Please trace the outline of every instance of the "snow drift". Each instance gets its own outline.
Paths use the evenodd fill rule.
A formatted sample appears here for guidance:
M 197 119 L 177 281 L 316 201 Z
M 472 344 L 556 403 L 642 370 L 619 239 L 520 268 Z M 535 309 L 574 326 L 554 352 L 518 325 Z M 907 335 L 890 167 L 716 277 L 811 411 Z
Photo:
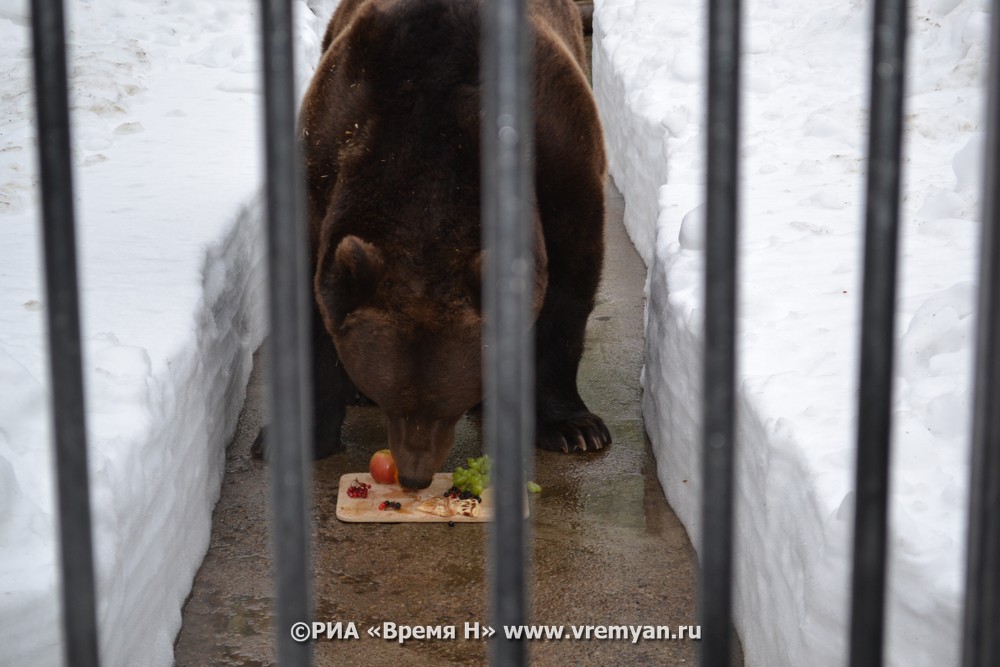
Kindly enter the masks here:
M 223 474 L 224 448 L 234 432 L 255 350 L 264 336 L 260 181 L 261 147 L 258 20 L 250 3 L 231 1 L 122 2 L 71 2 L 67 11 L 83 338 L 101 660 L 108 665 L 171 665 L 174 638 L 181 624 L 181 608 L 208 545 L 212 514 Z M 32 107 L 28 3 L 0 1 L 0 106 L 4 120 L 0 137 L 0 663 L 7 665 L 54 665 L 62 662 L 48 375 L 35 164 L 35 124 Z M 319 37 L 334 3 L 322 2 L 315 13 L 299 0 L 297 28 L 300 88 L 318 57 Z
M 735 615 L 749 665 L 840 665 L 845 659 L 853 501 L 854 431 L 870 7 L 861 1 L 796 4 L 756 0 L 745 6 L 739 321 L 737 542 Z M 895 393 L 887 650 L 889 664 L 909 667 L 957 664 L 963 577 L 975 265 L 987 32 L 986 3 L 978 0 L 920 1 L 911 8 L 902 233 L 902 261 Z M 665 493 L 699 548 L 702 285 L 703 253 L 703 163 L 704 4 L 693 0 L 598 0 L 595 16 L 594 84 L 604 122 L 613 179 L 626 198 L 625 223 L 649 270 L 644 412 Z

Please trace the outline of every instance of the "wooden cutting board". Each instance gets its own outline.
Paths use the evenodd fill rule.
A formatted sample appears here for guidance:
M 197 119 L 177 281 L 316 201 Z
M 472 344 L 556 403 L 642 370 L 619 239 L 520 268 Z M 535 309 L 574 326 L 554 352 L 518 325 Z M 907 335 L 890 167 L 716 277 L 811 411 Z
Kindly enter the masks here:
M 493 521 L 494 505 L 491 492 L 484 495 L 478 516 L 472 517 L 461 515 L 443 517 L 417 510 L 416 507 L 429 498 L 443 495 L 452 485 L 452 473 L 436 473 L 430 487 L 417 491 L 406 491 L 398 485 L 388 485 L 375 483 L 370 474 L 365 472 L 344 474 L 340 479 L 336 513 L 337 518 L 346 522 L 456 522 L 484 522 Z M 367 498 L 352 498 L 347 495 L 347 490 L 355 479 L 363 483 L 371 484 Z M 387 500 L 401 502 L 401 509 L 378 510 L 380 503 Z M 528 517 L 528 505 L 525 501 L 525 516 Z

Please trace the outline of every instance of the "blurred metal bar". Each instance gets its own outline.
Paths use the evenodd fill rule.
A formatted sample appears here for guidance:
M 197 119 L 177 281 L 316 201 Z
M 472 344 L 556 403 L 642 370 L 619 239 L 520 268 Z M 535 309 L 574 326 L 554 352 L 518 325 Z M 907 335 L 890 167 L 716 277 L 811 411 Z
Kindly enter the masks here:
M 64 17 L 61 0 L 32 0 L 32 28 L 44 245 L 47 310 L 57 483 L 66 664 L 85 667 L 98 665 L 96 610 L 82 366 L 72 183 Z
M 905 0 L 876 0 L 874 8 L 864 263 L 857 438 L 856 500 L 853 567 L 850 663 L 853 667 L 882 665 L 887 531 L 887 511 L 897 252 L 907 4 Z
M 311 394 L 308 389 L 310 348 L 309 331 L 310 301 L 302 172 L 295 134 L 297 100 L 294 86 L 292 36 L 292 9 L 290 0 L 262 0 L 262 20 L 267 186 L 269 294 L 271 330 L 268 351 L 271 426 L 268 445 L 272 502 L 271 536 L 276 602 L 277 662 L 286 667 L 311 664 L 311 643 L 293 640 L 292 625 L 311 620 L 308 499 L 311 487 L 306 447 L 312 442 Z
M 975 389 L 972 448 L 966 594 L 963 651 L 963 667 L 991 667 L 1000 664 L 1000 519 L 1000 350 L 997 345 L 1000 334 L 1000 203 L 996 197 L 1000 186 L 1000 83 L 1000 0 L 992 2 L 992 28 L 990 61 L 987 79 L 989 83 L 983 202 Z
M 729 667 L 731 649 L 730 634 L 732 587 L 733 514 L 734 510 L 735 408 L 734 404 L 737 246 L 740 62 L 740 0 L 712 0 L 709 4 L 707 191 L 706 196 L 705 320 L 704 381 L 702 566 L 700 588 L 702 638 L 701 647 L 701 665 L 708 667 Z
M 525 641 L 504 639 L 500 628 L 505 625 L 521 625 L 527 623 L 527 527 L 524 520 L 525 461 L 529 460 L 534 434 L 534 362 L 531 315 L 534 282 L 531 237 L 533 233 L 533 175 L 529 158 L 533 138 L 531 68 L 531 38 L 528 30 L 524 0 L 497 0 L 483 3 L 481 65 L 484 118 L 482 129 L 482 206 L 483 244 L 488 253 L 484 291 L 485 332 L 484 379 L 484 431 L 486 447 L 493 461 L 493 475 L 498 505 L 491 535 L 491 623 L 502 634 L 493 640 L 490 654 L 491 664 L 515 667 L 526 664 Z

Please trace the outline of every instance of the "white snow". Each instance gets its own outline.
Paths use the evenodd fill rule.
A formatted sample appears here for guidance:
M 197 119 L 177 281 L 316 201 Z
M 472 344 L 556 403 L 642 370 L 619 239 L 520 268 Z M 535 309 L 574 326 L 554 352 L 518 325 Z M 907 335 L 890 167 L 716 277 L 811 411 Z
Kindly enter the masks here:
M 824 0 L 809 4 L 753 0 L 744 5 L 742 180 L 739 284 L 738 487 L 735 615 L 748 665 L 842 665 L 846 654 L 853 491 L 858 323 L 871 3 Z M 911 9 L 906 111 L 905 166 L 893 450 L 887 664 L 907 667 L 957 665 L 963 587 L 972 345 L 983 133 L 980 129 L 988 37 L 986 0 L 917 0 Z M 704 3 L 694 0 L 598 0 L 595 17 L 594 84 L 604 122 L 612 175 L 626 199 L 626 225 L 649 270 L 643 409 L 666 495 L 699 548 L 702 280 L 704 238 Z
M 224 447 L 233 433 L 255 350 L 264 336 L 261 189 L 259 26 L 255 3 L 244 0 L 145 2 L 141 0 L 86 2 L 67 2 L 83 339 L 101 658 L 108 665 L 171 665 L 180 611 L 208 545 L 212 513 L 223 474 Z M 54 665 L 62 662 L 47 353 L 31 79 L 29 11 L 27 1 L 1 0 L 0 5 L 0 335 L 0 665 Z M 297 76 L 300 89 L 309 78 L 334 1 L 297 1 Z
M 260 100 L 256 4 L 246 0 L 74 1 L 68 6 L 84 353 L 102 657 L 106 664 L 170 664 L 180 609 L 205 550 L 222 473 L 223 448 L 235 426 L 253 351 L 264 335 L 260 216 Z M 753 0 L 745 7 L 745 68 L 741 253 L 738 535 L 736 616 L 749 665 L 840 665 L 845 651 L 853 466 L 853 431 L 868 39 L 868 3 L 822 0 L 808 4 Z M 888 648 L 890 665 L 956 665 L 963 564 L 969 395 L 987 23 L 986 0 L 917 0 L 912 11 L 895 431 Z M 703 228 L 703 12 L 697 0 L 599 0 L 595 22 L 594 79 L 604 121 L 613 178 L 627 198 L 626 224 L 649 269 L 644 409 L 666 494 L 698 546 L 700 373 Z M 0 0 L 0 608 L 0 665 L 54 665 L 61 661 L 49 404 L 27 1 Z M 319 37 L 337 0 L 296 0 L 299 90 L 318 56 Z

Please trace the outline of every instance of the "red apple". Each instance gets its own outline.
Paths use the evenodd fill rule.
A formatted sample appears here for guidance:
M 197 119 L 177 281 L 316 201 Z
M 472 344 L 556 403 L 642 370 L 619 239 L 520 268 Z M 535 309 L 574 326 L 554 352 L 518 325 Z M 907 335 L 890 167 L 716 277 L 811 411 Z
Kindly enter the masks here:
M 375 482 L 382 484 L 393 484 L 398 483 L 398 473 L 396 465 L 390 450 L 388 449 L 382 449 L 375 452 L 370 460 L 369 469 L 371 475 Z

